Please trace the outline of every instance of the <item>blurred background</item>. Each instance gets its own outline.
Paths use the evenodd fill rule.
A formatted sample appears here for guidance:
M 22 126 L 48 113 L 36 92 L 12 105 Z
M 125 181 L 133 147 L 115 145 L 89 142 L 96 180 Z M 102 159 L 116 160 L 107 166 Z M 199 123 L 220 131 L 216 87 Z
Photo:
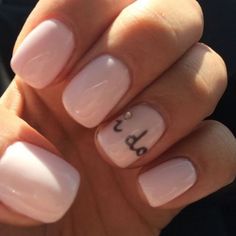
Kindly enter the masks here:
M 210 118 L 220 121 L 230 128 L 232 132 L 236 135 L 236 0 L 199 0 L 204 12 L 205 18 L 205 27 L 204 34 L 201 41 L 209 45 L 223 57 L 227 65 L 229 77 L 229 83 L 228 88 L 216 109 L 214 113 Z M 162 236 L 228 236 L 236 236 L 236 182 L 224 189 L 188 207 L 163 231 Z M 0 96 L 9 84 L 14 75 L 9 66 L 13 46 L 17 36 L 29 13 L 37 2 L 37 0 L 0 0 Z

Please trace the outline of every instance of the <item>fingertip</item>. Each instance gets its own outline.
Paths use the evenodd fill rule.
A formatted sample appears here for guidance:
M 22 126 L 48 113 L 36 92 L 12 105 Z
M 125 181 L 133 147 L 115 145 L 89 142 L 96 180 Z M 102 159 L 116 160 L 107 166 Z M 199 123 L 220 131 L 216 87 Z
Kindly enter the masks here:
M 69 208 L 74 200 L 78 190 L 80 180 L 79 173 L 71 166 L 63 160 L 52 153 L 32 144 L 18 141 L 10 145 L 5 151 L 1 157 L 0 164 L 0 178 L 1 182 L 0 191 L 0 199 L 5 205 L 19 213 L 41 222 L 48 223 L 57 221 L 62 217 Z
M 197 173 L 194 166 L 188 159 L 184 158 L 176 158 L 171 160 L 170 160 L 159 165 L 140 174 L 138 178 L 138 182 L 143 194 L 147 200 L 150 206 L 155 207 L 159 207 L 171 201 L 181 195 L 193 186 L 197 180 Z
M 53 82 L 62 70 L 69 59 L 72 53 L 75 46 L 75 43 L 73 34 L 70 30 L 65 24 L 60 21 L 56 19 L 49 19 L 42 22 L 37 26 L 30 32 L 19 46 L 15 52 L 11 60 L 11 66 L 14 72 L 26 83 L 32 87 L 37 89 L 41 89 L 47 86 Z
M 236 152 L 236 145 L 235 138 L 227 128 L 219 122 L 211 121 L 205 121 L 200 125 L 190 134 L 157 159 L 141 169 L 141 173 L 137 180 L 141 193 L 141 198 L 151 206 L 155 208 L 172 209 L 179 209 L 184 207 L 213 193 L 231 183 L 235 180 Z
M 76 197 L 80 183 L 80 176 L 77 170 L 67 162 L 62 159 L 61 155 L 53 145 L 25 122 L 8 111 L 1 108 L 0 128 L 1 126 L 0 145 L 0 200 L 5 206 L 18 214 L 23 215 L 36 221 L 47 223 L 56 221 L 63 217 L 66 212 L 68 211 Z M 11 222 L 9 215 L 2 215 L 0 219 Z M 12 217 L 12 224 L 14 224 L 16 218 Z

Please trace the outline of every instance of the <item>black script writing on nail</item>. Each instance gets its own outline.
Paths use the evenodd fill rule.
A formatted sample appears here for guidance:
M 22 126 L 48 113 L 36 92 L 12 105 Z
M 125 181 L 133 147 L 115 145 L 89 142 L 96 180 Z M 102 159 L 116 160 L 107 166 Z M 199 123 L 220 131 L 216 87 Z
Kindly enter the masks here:
M 125 144 L 128 145 L 129 149 L 135 152 L 137 156 L 141 156 L 145 154 L 145 153 L 149 150 L 145 147 L 136 148 L 135 146 L 139 140 L 141 140 L 148 132 L 148 130 L 145 130 L 138 136 L 133 135 L 129 135 L 125 140 Z M 123 120 L 116 120 L 116 123 L 114 127 L 113 128 L 114 131 L 118 133 L 118 132 L 122 132 L 123 130 L 122 126 Z
M 114 129 L 115 132 L 122 132 L 123 130 L 121 128 L 121 124 L 124 122 L 121 120 L 116 120 L 117 124 L 115 125 L 113 129 Z
M 129 135 L 125 140 L 125 143 L 129 146 L 130 150 L 135 151 L 137 156 L 141 156 L 145 154 L 148 150 L 146 147 L 135 148 L 135 144 L 143 137 L 149 132 L 146 130 L 144 131 L 138 136 L 133 135 Z

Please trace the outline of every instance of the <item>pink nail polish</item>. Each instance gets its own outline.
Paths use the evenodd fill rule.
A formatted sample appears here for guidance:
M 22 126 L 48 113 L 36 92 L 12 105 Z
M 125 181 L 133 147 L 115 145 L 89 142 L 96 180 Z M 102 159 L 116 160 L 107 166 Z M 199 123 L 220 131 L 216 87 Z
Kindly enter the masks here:
M 144 156 L 148 151 L 161 137 L 165 130 L 165 124 L 163 119 L 159 112 L 147 105 L 141 104 L 134 107 L 130 109 L 125 113 L 109 124 L 98 131 L 97 137 L 98 143 L 101 149 L 103 150 L 113 163 L 120 167 L 126 167 Z
M 195 184 L 197 177 L 195 169 L 190 161 L 182 158 L 178 158 L 164 163 L 140 175 L 138 181 L 143 192 L 147 199 L 149 203 L 152 207 L 157 207 L 165 204 L 176 198 L 185 192 Z
M 130 83 L 129 71 L 125 65 L 121 62 L 113 57 L 109 55 L 104 55 L 97 58 L 85 67 L 68 85 L 63 94 L 63 103 L 65 108 L 71 117 L 79 123 L 84 126 L 91 128 L 97 126 L 107 115 L 118 102 L 127 91 L 129 87 Z
M 71 166 L 63 160 L 55 155 L 41 148 L 31 144 L 23 142 L 16 142 L 9 146 L 0 158 L 0 201 L 13 210 L 24 215 L 36 220 L 47 223 L 53 222 L 59 220 L 64 215 L 71 205 L 76 196 L 80 180 L 78 172 Z
M 11 61 L 11 66 L 14 72 L 23 79 L 26 83 L 35 88 L 40 89 L 45 87 L 51 83 L 59 74 L 61 72 L 72 53 L 75 45 L 73 35 L 71 31 L 63 24 L 60 21 L 51 19 L 43 22 L 30 32 L 16 51 Z

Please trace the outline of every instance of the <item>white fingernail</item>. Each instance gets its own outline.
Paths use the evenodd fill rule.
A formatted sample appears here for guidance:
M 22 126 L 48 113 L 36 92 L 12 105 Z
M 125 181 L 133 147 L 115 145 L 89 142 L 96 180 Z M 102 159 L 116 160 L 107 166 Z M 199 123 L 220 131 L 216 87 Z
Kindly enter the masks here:
M 54 80 L 61 72 L 71 56 L 75 46 L 74 37 L 71 31 L 61 22 L 57 20 L 52 19 L 44 21 L 40 24 L 32 31 L 28 35 L 16 51 L 11 61 L 11 65 L 14 72 L 19 76 L 27 83 L 31 86 L 38 89 L 44 88 L 54 81 Z
M 92 128 L 100 124 L 108 114 L 126 93 L 130 84 L 130 77 L 128 69 L 121 61 L 109 55 L 104 55 L 97 58 L 89 64 L 73 78 L 66 88 L 63 94 L 63 104 L 69 115 L 79 123 L 89 128 Z
M 182 158 L 177 158 L 179 159 L 174 159 L 166 162 L 147 171 L 140 175 L 138 180 L 142 190 L 147 199 L 149 203 L 152 207 L 157 207 L 163 205 L 176 198 L 185 192 L 194 185 L 197 179 L 197 175 L 194 167 L 191 162 L 186 159 Z
M 99 145 L 111 160 L 113 162 L 118 166 L 123 168 L 127 167 L 144 156 L 156 143 L 161 137 L 166 129 L 164 120 L 159 112 L 148 105 L 141 104 L 133 107 L 106 126 L 99 130 L 97 137 Z
M 70 165 L 56 155 L 37 146 L 24 142 L 16 142 L 8 147 L 0 159 L 0 201 L 13 210 L 24 215 L 39 221 L 47 223 L 53 222 L 59 220 L 64 215 L 71 205 L 75 198 L 79 186 L 80 178 L 78 172 Z

